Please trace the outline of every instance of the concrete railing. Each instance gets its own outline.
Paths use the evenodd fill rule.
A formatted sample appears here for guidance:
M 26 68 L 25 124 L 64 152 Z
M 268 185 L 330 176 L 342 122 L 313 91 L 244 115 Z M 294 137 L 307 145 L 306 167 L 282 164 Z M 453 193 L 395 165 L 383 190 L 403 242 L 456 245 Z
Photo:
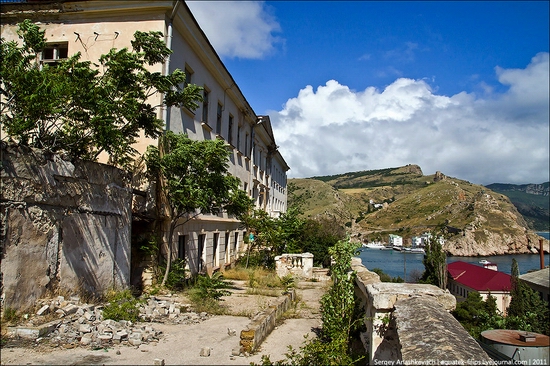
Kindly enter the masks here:
M 276 270 L 278 277 L 283 277 L 289 274 L 301 279 L 309 279 L 313 278 L 313 261 L 314 255 L 306 252 L 307 253 L 291 254 L 284 254 L 275 257 Z
M 494 363 L 489 357 L 453 316 L 449 312 L 456 307 L 456 299 L 450 293 L 432 285 L 397 283 L 383 283 L 377 274 L 369 271 L 362 265 L 360 258 L 353 258 L 352 269 L 357 272 L 356 285 L 356 295 L 360 298 L 365 311 L 365 323 L 367 330 L 362 339 L 368 353 L 369 364 L 441 364 L 447 362 L 459 364 Z

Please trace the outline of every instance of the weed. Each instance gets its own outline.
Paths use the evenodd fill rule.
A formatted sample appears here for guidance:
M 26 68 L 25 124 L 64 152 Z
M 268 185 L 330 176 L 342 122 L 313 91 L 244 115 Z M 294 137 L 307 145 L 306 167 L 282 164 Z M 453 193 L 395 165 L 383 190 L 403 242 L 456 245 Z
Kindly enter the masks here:
M 2 321 L 8 323 L 15 323 L 20 320 L 20 316 L 15 309 L 11 308 L 7 307 L 9 308 L 4 309 L 2 316 Z
M 121 320 L 126 320 L 135 322 L 139 320 L 139 311 L 138 306 L 141 301 L 134 297 L 129 289 L 121 291 L 110 291 L 106 296 L 108 303 L 103 310 L 103 315 L 104 319 L 110 319 L 118 321 Z

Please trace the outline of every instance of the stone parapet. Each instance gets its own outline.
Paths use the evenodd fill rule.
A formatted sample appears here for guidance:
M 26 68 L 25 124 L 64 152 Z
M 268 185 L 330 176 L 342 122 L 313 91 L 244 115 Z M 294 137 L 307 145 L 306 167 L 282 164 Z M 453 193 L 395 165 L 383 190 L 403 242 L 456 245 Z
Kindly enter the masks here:
M 461 364 L 471 361 L 493 363 L 490 358 L 460 324 L 450 313 L 456 307 L 456 298 L 447 291 L 432 285 L 400 283 L 386 283 L 380 282 L 379 276 L 362 266 L 359 258 L 353 258 L 351 268 L 356 272 L 356 281 L 355 292 L 365 310 L 365 323 L 367 330 L 362 338 L 369 356 L 369 364 L 380 364 L 385 361 L 406 364 L 439 364 L 443 361 L 449 361 Z

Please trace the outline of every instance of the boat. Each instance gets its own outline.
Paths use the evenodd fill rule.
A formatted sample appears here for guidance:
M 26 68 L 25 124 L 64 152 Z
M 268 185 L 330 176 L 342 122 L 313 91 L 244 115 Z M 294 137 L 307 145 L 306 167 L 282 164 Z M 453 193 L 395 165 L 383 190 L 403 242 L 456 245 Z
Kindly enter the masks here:
M 485 265 L 491 264 L 491 262 L 487 261 L 489 260 L 483 259 L 479 261 L 480 264 Z
M 362 245 L 367 248 L 374 249 L 385 249 L 385 247 L 382 243 L 378 242 L 372 242 Z
M 411 251 L 411 253 L 416 253 L 425 254 L 425 250 L 422 248 L 412 248 Z
M 393 246 L 393 250 L 400 251 L 402 251 L 402 247 L 400 246 Z

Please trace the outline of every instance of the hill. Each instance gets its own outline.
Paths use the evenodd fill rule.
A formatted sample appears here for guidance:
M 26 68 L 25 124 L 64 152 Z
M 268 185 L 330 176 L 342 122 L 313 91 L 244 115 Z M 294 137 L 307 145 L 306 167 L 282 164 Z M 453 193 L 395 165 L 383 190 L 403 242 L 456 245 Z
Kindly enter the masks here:
M 506 195 L 511 201 L 526 220 L 530 228 L 537 231 L 550 231 L 550 181 L 542 184 L 531 184 L 519 185 L 496 183 L 485 186 L 495 192 Z
M 306 216 L 331 215 L 348 227 L 353 238 L 361 241 L 378 240 L 386 240 L 388 234 L 393 233 L 404 237 L 405 243 L 410 242 L 411 237 L 439 227 L 445 227 L 449 237 L 445 245 L 445 250 L 452 255 L 484 255 L 519 253 L 531 253 L 536 251 L 540 237 L 530 230 L 527 223 L 507 196 L 493 191 L 486 187 L 455 178 L 448 177 L 439 172 L 433 175 L 424 175 L 418 165 L 409 165 L 402 167 L 350 173 L 338 175 L 289 180 L 289 203 L 302 202 L 302 207 Z

